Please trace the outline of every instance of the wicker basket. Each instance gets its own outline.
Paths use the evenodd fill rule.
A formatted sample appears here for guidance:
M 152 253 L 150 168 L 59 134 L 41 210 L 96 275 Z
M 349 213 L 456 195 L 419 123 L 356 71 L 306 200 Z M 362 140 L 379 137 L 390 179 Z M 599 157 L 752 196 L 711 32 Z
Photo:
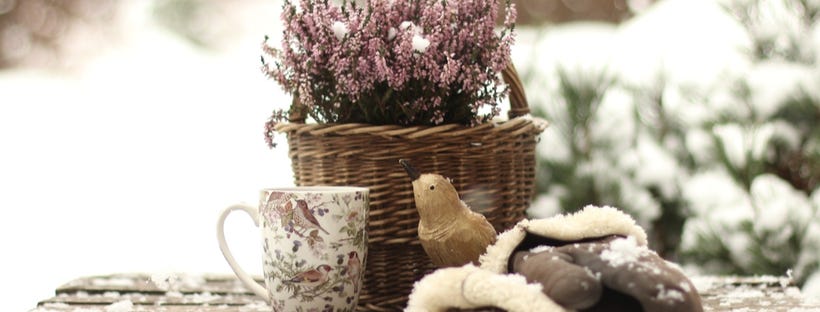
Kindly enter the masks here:
M 287 135 L 296 185 L 352 185 L 370 188 L 370 211 L 368 224 L 369 244 L 364 284 L 359 301 L 359 311 L 398 311 L 404 308 L 414 282 L 435 269 L 421 247 L 417 237 L 418 216 L 413 199 L 411 181 L 397 159 L 409 159 L 420 171 L 438 173 L 450 178 L 464 200 L 475 210 L 483 213 L 498 231 L 505 230 L 523 218 L 534 194 L 535 172 L 535 148 L 538 136 L 548 124 L 543 120 L 524 117 L 529 111 L 522 85 L 512 64 L 502 73 L 511 90 L 509 120 L 472 127 L 453 125 L 405 127 L 390 125 L 377 126 L 364 124 L 307 124 L 303 121 L 277 124 L 274 130 Z

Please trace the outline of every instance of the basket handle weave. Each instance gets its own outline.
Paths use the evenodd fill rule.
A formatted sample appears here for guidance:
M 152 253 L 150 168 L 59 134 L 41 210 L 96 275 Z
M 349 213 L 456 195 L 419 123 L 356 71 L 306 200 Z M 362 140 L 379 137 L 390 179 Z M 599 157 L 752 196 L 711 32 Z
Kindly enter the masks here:
M 510 108 L 508 115 L 509 119 L 510 119 L 529 114 L 530 110 L 525 94 L 523 86 L 516 69 L 512 61 L 509 61 L 508 64 L 502 72 L 502 77 L 509 87 L 510 93 L 509 92 Z M 288 119 L 290 123 L 304 124 L 307 117 L 307 110 L 302 106 L 297 97 L 293 97 L 290 114 Z
M 530 110 L 525 94 L 524 88 L 517 71 L 512 61 L 509 61 L 507 66 L 502 72 L 502 76 L 504 80 L 510 88 L 509 98 L 511 107 L 508 113 L 509 120 L 510 119 L 529 114 Z

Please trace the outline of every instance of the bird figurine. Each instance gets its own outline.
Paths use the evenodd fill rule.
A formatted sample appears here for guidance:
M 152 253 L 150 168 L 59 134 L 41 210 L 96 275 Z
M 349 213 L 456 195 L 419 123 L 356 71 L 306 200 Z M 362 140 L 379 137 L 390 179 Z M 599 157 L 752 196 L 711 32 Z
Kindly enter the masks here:
M 351 251 L 348 255 L 347 270 L 347 274 L 350 281 L 354 287 L 354 292 L 358 292 L 359 284 L 359 280 L 361 272 L 361 261 L 356 251 Z
M 435 265 L 439 267 L 447 267 L 460 266 L 469 263 L 477 264 L 479 256 L 484 253 L 487 247 L 495 242 L 496 236 L 496 231 L 483 215 L 472 211 L 460 198 L 456 190 L 449 180 L 438 174 L 421 174 L 407 160 L 398 160 L 412 180 L 415 203 L 420 218 L 418 226 L 418 236 L 424 250 Z
M 326 234 L 329 234 L 328 231 L 323 228 L 308 207 L 305 200 L 300 199 L 296 201 L 297 205 L 293 212 L 293 220 L 294 224 L 302 228 L 303 232 L 312 229 L 316 229 L 320 230 Z
M 328 281 L 328 274 L 332 269 L 330 265 L 322 264 L 313 269 L 301 272 L 297 274 L 290 279 L 284 282 L 289 283 L 296 284 L 307 287 L 315 287 L 323 284 Z

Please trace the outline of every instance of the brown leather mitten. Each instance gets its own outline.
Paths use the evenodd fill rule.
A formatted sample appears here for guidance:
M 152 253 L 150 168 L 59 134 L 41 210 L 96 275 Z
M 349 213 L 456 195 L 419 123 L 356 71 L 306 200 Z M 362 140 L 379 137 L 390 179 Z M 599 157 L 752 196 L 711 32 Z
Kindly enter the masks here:
M 638 246 L 633 238 L 623 238 L 616 235 L 604 238 L 582 242 L 535 248 L 529 251 L 518 251 L 510 258 L 512 271 L 524 275 L 528 282 L 537 282 L 542 284 L 544 293 L 556 302 L 566 308 L 590 311 L 693 311 L 698 312 L 703 311 L 700 298 L 695 288 L 681 271 L 644 246 Z
M 513 258 L 513 270 L 522 275 L 531 283 L 539 283 L 543 286 L 542 292 L 554 301 L 565 308 L 577 310 L 592 307 L 599 301 L 602 293 L 601 283 L 591 271 L 575 264 L 570 255 L 551 248 L 537 253 L 524 251 L 516 253 Z

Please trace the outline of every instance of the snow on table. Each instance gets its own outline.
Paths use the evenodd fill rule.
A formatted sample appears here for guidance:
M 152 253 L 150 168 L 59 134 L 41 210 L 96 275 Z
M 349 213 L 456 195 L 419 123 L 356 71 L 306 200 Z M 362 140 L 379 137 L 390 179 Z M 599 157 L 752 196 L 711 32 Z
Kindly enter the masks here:
M 807 311 L 820 311 L 820 301 L 804 297 L 796 286 L 792 284 L 790 279 L 785 277 L 761 276 L 747 277 L 725 276 L 700 276 L 690 278 L 701 295 L 705 311 L 788 311 L 792 312 Z
M 142 274 L 116 274 L 118 275 L 85 277 L 77 279 L 57 288 L 54 297 L 41 301 L 33 312 L 53 311 L 58 312 L 90 312 L 161 311 L 176 312 L 199 311 L 205 312 L 216 311 L 239 311 L 244 312 L 271 311 L 271 307 L 243 286 L 239 280 L 232 276 L 220 275 L 156 274 L 152 275 Z
M 111 276 L 85 277 L 77 279 L 57 288 L 55 296 L 40 302 L 32 312 L 93 312 L 158 311 L 178 312 L 199 311 L 237 311 L 244 312 L 271 311 L 270 307 L 246 288 L 233 276 L 217 275 L 209 276 L 178 274 L 151 275 L 143 274 L 120 274 Z M 798 289 L 786 278 L 763 276 L 755 277 L 702 276 L 691 278 L 701 295 L 705 311 L 820 311 L 820 302 L 804 298 Z

